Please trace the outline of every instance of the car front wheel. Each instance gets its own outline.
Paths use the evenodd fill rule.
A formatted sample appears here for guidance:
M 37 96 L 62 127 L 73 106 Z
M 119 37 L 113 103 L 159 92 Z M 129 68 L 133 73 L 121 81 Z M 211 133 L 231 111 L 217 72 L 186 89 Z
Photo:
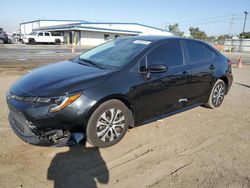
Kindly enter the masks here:
M 114 99 L 102 103 L 95 111 L 94 111 L 89 120 L 86 131 L 87 139 L 87 140 L 91 145 L 102 148 L 104 147 L 108 147 L 114 145 L 120 141 L 124 136 L 131 122 L 132 115 L 131 114 L 128 108 L 125 104 L 118 100 Z
M 3 44 L 4 42 L 4 40 L 0 38 L 0 44 Z
M 212 91 L 211 91 L 208 103 L 207 102 L 206 106 L 213 109 L 219 107 L 222 103 L 223 102 L 226 90 L 226 86 L 224 81 L 220 79 L 218 79 L 214 85 Z

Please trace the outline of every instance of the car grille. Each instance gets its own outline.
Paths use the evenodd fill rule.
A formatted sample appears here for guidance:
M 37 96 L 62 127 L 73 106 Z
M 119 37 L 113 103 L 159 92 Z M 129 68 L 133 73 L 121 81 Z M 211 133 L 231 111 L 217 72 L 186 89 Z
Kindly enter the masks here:
M 15 109 L 14 107 L 10 106 L 9 105 L 10 109 L 10 120 L 12 124 L 13 127 L 14 125 L 14 127 L 18 132 L 20 134 L 23 136 L 27 137 L 28 136 L 32 136 L 36 135 L 31 131 L 29 124 L 27 120 L 23 114 L 23 113 Z

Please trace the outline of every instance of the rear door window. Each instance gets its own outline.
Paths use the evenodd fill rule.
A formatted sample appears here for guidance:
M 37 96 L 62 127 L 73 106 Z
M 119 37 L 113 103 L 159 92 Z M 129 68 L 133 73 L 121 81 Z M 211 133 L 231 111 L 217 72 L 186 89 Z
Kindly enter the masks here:
M 174 41 L 169 41 L 165 43 L 158 46 L 151 51 L 147 56 L 147 60 L 148 64 L 164 64 L 169 67 L 171 67 L 181 65 L 183 64 L 183 58 L 182 49 L 179 41 L 176 41 L 172 40 Z
M 217 56 L 217 54 L 210 48 L 206 46 L 204 46 L 207 57 L 208 60 L 212 60 L 216 58 Z
M 207 60 L 207 57 L 204 46 L 203 44 L 195 41 L 191 41 L 187 40 L 185 42 L 189 56 L 190 59 L 190 63 L 197 63 L 202 62 Z

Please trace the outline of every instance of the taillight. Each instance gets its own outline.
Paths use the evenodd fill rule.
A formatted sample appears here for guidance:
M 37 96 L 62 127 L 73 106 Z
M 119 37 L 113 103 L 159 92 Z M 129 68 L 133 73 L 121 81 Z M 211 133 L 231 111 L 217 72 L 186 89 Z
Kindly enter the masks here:
M 231 66 L 232 64 L 232 63 L 229 59 L 228 61 L 228 65 Z

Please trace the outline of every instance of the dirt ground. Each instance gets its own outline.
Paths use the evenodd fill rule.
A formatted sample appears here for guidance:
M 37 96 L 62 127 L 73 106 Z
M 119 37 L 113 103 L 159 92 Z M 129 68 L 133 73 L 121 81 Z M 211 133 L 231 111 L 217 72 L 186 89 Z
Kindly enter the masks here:
M 0 65 L 0 146 L 0 188 L 27 188 L 68 187 L 72 188 L 99 187 L 148 187 L 152 188 L 161 187 L 189 187 L 193 188 L 208 187 L 250 187 L 250 66 L 246 65 L 241 69 L 233 68 L 234 80 L 231 90 L 220 108 L 213 110 L 202 107 L 198 107 L 188 111 L 142 126 L 130 129 L 120 143 L 110 148 L 101 149 L 79 146 L 74 147 L 48 148 L 33 146 L 23 142 L 10 129 L 7 118 L 8 110 L 5 101 L 5 92 L 14 81 L 28 69 L 25 68 L 21 70 L 13 68 L 11 74 L 6 67 Z

